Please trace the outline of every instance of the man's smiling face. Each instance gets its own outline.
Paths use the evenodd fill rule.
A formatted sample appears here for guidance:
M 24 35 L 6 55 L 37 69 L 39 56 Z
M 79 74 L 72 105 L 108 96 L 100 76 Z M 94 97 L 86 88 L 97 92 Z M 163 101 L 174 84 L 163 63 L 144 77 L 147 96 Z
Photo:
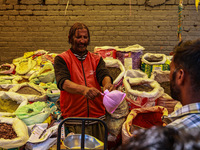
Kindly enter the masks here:
M 88 43 L 89 45 L 89 40 L 88 33 L 87 29 L 77 29 L 74 36 L 73 35 L 72 47 L 75 51 L 80 52 L 84 52 L 87 48 Z

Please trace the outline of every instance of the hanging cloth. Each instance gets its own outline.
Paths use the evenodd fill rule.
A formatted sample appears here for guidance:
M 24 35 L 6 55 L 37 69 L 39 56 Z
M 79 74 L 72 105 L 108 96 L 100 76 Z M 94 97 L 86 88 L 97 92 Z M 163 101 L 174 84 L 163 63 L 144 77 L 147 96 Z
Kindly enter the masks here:
M 180 42 L 182 39 L 181 35 L 182 31 L 182 14 L 183 4 L 183 0 L 180 0 L 178 8 L 178 28 L 177 35 L 179 39 Z
M 195 4 L 197 12 L 198 12 L 198 8 L 199 2 L 200 0 L 195 0 Z

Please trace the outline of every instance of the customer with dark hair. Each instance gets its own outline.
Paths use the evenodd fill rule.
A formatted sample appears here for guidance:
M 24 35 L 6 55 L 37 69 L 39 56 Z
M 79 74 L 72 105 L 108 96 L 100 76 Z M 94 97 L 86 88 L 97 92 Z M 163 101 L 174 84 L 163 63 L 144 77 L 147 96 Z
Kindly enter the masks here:
M 186 130 L 190 128 L 196 127 L 200 128 L 200 39 L 197 39 L 199 40 L 182 42 L 174 48 L 173 57 L 172 61 L 170 65 L 170 81 L 171 95 L 173 99 L 178 100 L 182 103 L 183 107 L 182 107 L 176 111 L 172 112 L 168 117 L 165 117 L 163 121 L 167 122 L 168 126 L 172 126 L 180 130 Z
M 57 84 L 58 88 L 61 90 L 60 99 L 60 105 L 63 118 L 72 117 L 91 117 L 103 119 L 105 112 L 105 108 L 103 104 L 103 98 L 101 94 L 101 85 L 103 88 L 103 90 L 107 89 L 110 91 L 114 89 L 114 87 L 112 83 L 112 79 L 106 67 L 103 59 L 97 55 L 92 53 L 87 50 L 87 46 L 89 45 L 90 39 L 90 34 L 88 28 L 85 24 L 81 23 L 76 23 L 70 28 L 68 37 L 69 39 L 69 43 L 71 44 L 71 48 L 55 57 L 54 65 Z M 90 130 L 92 131 L 91 134 L 100 136 L 100 129 L 96 127 L 92 126 Z M 81 128 L 73 126 L 70 126 L 69 130 L 73 128 L 71 131 L 81 130 Z M 96 133 L 93 134 L 93 131 L 94 129 Z
M 174 129 L 176 128 L 158 126 L 154 126 L 148 129 L 143 129 L 135 130 L 133 134 L 134 134 L 134 136 L 130 138 L 128 142 L 126 144 L 122 145 L 117 149 L 120 150 L 199 150 L 200 148 L 200 130 L 197 128 L 190 129 L 187 131 L 181 131 Z

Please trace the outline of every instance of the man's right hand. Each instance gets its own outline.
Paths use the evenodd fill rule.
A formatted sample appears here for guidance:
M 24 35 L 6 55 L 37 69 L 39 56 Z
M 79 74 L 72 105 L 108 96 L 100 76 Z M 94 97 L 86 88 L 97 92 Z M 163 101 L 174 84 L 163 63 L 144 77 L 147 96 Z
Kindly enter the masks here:
M 83 94 L 87 99 L 94 100 L 96 96 L 97 97 L 101 95 L 101 92 L 95 88 L 93 87 L 86 87 L 83 93 Z

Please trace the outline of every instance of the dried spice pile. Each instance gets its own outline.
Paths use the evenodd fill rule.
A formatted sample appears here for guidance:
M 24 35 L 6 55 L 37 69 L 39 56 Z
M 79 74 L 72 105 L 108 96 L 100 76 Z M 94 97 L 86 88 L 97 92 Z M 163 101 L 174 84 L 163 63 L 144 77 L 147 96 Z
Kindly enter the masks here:
M 13 100 L 9 99 L 1 99 L 0 97 L 0 112 L 8 112 L 12 113 L 15 112 L 17 108 L 18 108 L 20 104 L 17 104 L 17 102 Z
M 158 57 L 152 56 L 154 57 L 150 57 L 144 58 L 149 62 L 158 62 L 163 60 L 163 57 Z
M 29 80 L 24 78 L 23 79 L 18 81 L 19 84 L 27 82 L 29 82 Z
M 17 137 L 17 135 L 12 127 L 12 125 L 10 124 L 4 123 L 0 123 L 0 140 L 1 138 L 6 139 L 13 139 Z
M 5 89 L 0 87 L 0 91 L 8 91 L 10 89 Z
M 42 72 L 40 74 L 48 72 L 52 70 L 53 69 L 47 69 Z
M 23 94 L 36 95 L 42 96 L 40 95 L 42 95 L 41 92 L 40 92 L 33 88 L 28 86 L 24 86 L 20 88 L 16 93 Z
M 118 77 L 121 72 L 122 71 L 118 68 L 114 67 L 107 67 L 111 76 L 113 79 L 113 81 Z
M 8 66 L 1 66 L 0 69 L 0 71 L 5 71 L 10 69 L 10 67 Z
M 168 81 L 160 83 L 160 86 L 163 87 L 165 93 L 169 95 L 171 95 L 170 88 L 170 83 L 171 82 Z
M 139 85 L 131 85 L 131 89 L 139 91 L 143 91 L 148 92 L 152 91 L 154 89 L 148 84 L 141 84 Z

